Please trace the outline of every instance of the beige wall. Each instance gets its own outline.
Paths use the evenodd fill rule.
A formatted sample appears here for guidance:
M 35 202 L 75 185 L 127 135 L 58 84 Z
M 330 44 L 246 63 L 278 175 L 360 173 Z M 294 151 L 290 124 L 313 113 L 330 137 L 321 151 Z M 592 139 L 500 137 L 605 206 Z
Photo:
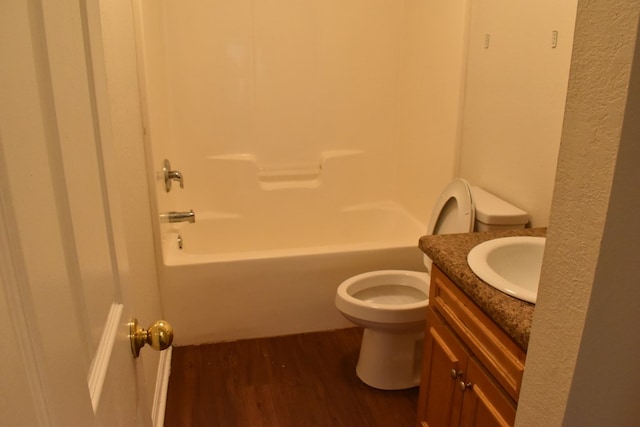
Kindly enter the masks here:
M 167 77 L 163 27 L 164 19 L 160 3 L 154 0 L 141 0 L 133 3 L 134 25 L 138 69 L 145 142 L 147 150 L 148 167 L 147 176 L 150 182 L 154 183 L 158 191 L 151 193 L 152 207 L 152 214 L 155 219 L 159 212 L 163 212 L 173 209 L 169 196 L 164 189 L 164 184 L 162 171 L 164 160 L 173 158 L 173 149 L 171 145 Z M 153 140 L 153 150 L 150 144 Z
M 531 2 L 508 2 L 496 0 L 481 0 L 472 2 L 460 165 L 459 175 L 530 213 L 532 226 L 544 226 L 548 224 L 565 100 L 577 0 L 562 1 L 546 0 Z M 558 31 L 558 47 L 552 48 L 552 31 Z
M 639 313 L 637 301 L 640 297 L 638 255 L 640 238 L 637 216 L 639 204 L 637 187 L 640 179 L 638 141 L 640 130 L 637 118 L 640 105 L 637 35 L 640 2 L 636 0 L 598 0 L 579 2 L 571 75 L 548 238 L 516 425 L 636 425 L 640 415 L 636 388 L 640 375 L 637 362 L 640 344 L 635 328 Z M 635 51 L 635 70 L 630 70 Z
M 413 213 L 424 222 L 428 222 L 434 204 L 443 188 L 455 176 L 458 162 L 460 139 L 460 124 L 467 38 L 469 0 L 441 1 L 431 1 L 407 0 L 402 45 L 398 116 L 398 178 L 393 191 Z

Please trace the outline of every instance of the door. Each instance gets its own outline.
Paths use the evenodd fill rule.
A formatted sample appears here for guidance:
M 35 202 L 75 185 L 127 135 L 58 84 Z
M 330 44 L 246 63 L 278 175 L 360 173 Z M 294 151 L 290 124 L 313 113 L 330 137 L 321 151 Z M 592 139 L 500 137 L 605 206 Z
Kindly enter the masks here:
M 423 367 L 418 408 L 418 424 L 424 426 L 442 426 L 459 425 L 459 410 L 462 398 L 458 385 L 464 376 L 469 357 L 467 351 L 430 306 L 427 311 L 427 328 L 424 341 Z
M 462 405 L 460 425 L 466 427 L 482 426 L 485 427 L 506 427 L 514 425 L 516 413 L 516 408 L 510 400 L 490 376 L 480 365 L 478 361 L 473 357 L 469 359 L 466 380 L 472 386 L 465 391 Z
M 94 67 L 99 66 L 100 54 L 97 42 L 91 39 L 89 20 L 95 19 L 96 2 L 32 0 L 3 0 L 0 4 L 0 153 L 0 320 L 5 322 L 0 330 L 2 389 L 0 393 L 0 412 L 5 425 L 103 426 L 142 426 L 151 424 L 149 413 L 140 402 L 137 376 L 142 374 L 129 350 L 128 325 L 132 309 L 127 304 L 127 289 L 121 278 L 121 267 L 126 260 L 120 225 L 117 194 L 104 167 L 110 160 L 109 143 L 105 138 L 107 121 L 97 99 Z

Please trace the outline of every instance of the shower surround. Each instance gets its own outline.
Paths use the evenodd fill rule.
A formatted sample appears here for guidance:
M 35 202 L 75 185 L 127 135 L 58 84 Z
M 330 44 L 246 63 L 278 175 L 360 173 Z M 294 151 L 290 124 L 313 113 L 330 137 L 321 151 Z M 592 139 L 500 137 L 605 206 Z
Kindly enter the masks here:
M 140 0 L 135 3 L 140 73 L 143 91 L 146 136 L 157 216 L 168 211 L 196 211 L 196 223 L 157 224 L 161 292 L 166 316 L 175 326 L 179 345 L 336 328 L 348 325 L 332 305 L 338 283 L 354 274 L 377 269 L 421 269 L 421 254 L 416 245 L 438 193 L 454 175 L 465 28 L 464 6 L 436 6 L 417 1 L 260 1 Z M 184 190 L 175 185 L 166 193 L 161 169 L 165 158 L 184 178 Z M 447 19 L 447 25 L 439 24 L 435 17 Z M 440 43 L 445 37 L 449 44 L 445 49 Z

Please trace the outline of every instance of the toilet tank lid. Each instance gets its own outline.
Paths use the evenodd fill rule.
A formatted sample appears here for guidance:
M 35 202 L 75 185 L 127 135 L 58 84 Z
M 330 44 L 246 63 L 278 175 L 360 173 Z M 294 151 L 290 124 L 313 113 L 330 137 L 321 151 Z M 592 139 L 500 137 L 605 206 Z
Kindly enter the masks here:
M 473 201 L 475 205 L 476 213 L 475 211 L 476 220 L 485 224 L 496 225 L 505 225 L 526 224 L 529 219 L 528 213 L 520 209 L 503 200 L 479 187 L 472 186 L 471 190 Z

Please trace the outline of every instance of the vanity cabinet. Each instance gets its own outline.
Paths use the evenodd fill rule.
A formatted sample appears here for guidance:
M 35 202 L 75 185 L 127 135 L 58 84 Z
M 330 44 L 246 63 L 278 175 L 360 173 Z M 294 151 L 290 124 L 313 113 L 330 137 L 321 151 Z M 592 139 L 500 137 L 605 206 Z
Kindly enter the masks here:
M 513 426 L 526 354 L 474 303 L 441 271 L 434 265 L 430 293 L 430 303 L 428 307 L 417 423 L 418 427 L 467 426 Z

